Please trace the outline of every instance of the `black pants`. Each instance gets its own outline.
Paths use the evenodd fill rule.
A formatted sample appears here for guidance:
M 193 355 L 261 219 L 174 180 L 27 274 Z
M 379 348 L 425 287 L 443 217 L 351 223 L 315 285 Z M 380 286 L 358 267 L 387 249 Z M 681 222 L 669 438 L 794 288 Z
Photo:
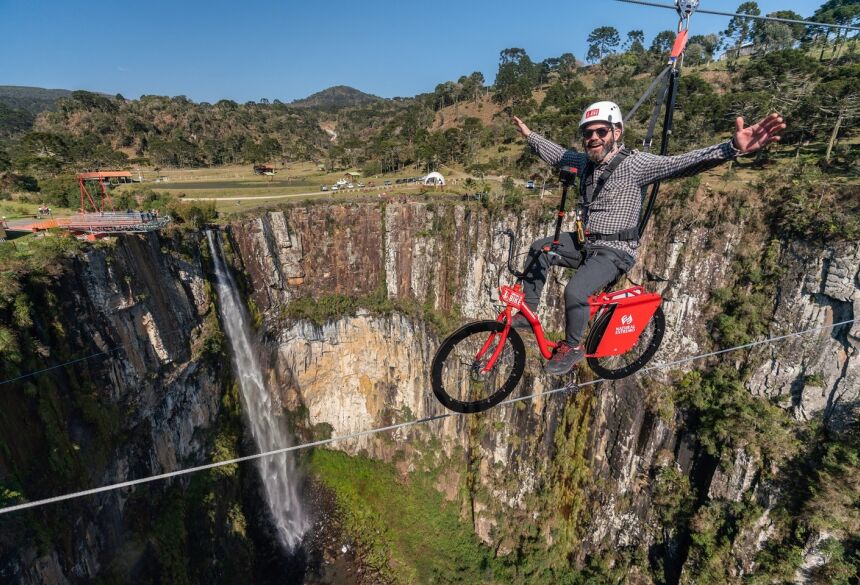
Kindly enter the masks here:
M 604 288 L 608 284 L 631 268 L 635 258 L 624 252 L 607 246 L 587 244 L 583 247 L 576 244 L 574 233 L 560 233 L 557 255 L 550 258 L 547 254 L 540 253 L 543 247 L 552 244 L 552 238 L 543 238 L 533 242 L 529 254 L 529 262 L 534 255 L 540 254 L 537 260 L 526 275 L 523 288 L 526 302 L 533 311 L 537 308 L 545 282 L 549 266 L 554 265 L 577 269 L 565 287 L 566 332 L 566 341 L 576 346 L 581 342 L 589 317 L 588 297 Z

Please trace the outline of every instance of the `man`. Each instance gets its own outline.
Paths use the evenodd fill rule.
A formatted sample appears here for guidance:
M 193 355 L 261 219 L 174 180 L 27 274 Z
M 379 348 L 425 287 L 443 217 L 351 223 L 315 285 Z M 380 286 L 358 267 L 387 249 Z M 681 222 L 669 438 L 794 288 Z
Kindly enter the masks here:
M 564 375 L 585 355 L 580 345 L 589 317 L 588 296 L 597 292 L 633 266 L 638 246 L 638 224 L 644 187 L 660 180 L 694 175 L 743 154 L 754 152 L 779 139 L 779 135 L 787 126 L 776 112 L 745 129 L 743 118 L 736 118 L 736 130 L 731 140 L 717 145 L 674 156 L 661 156 L 643 152 L 622 150 L 623 118 L 619 107 L 613 102 L 603 101 L 587 106 L 579 127 L 584 153 L 566 149 L 531 130 L 518 117 L 513 117 L 513 124 L 526 139 L 532 151 L 551 166 L 575 166 L 581 182 L 580 195 L 586 237 L 584 242 L 578 242 L 575 232 L 561 233 L 557 255 L 551 259 L 542 253 L 524 280 L 525 299 L 530 308 L 537 308 L 550 264 L 578 269 L 565 287 L 566 326 L 565 339 L 558 346 L 546 369 L 549 374 Z M 533 242 L 529 254 L 535 256 L 552 241 L 550 237 Z M 513 326 L 523 330 L 531 327 L 521 314 L 514 317 Z

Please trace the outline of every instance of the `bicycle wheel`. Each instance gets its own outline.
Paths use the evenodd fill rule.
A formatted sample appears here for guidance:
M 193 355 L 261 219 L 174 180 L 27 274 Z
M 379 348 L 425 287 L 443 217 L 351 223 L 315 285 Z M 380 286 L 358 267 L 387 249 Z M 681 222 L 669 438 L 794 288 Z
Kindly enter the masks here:
M 590 368 L 600 377 L 614 380 L 626 377 L 636 372 L 646 365 L 660 347 L 665 330 L 665 318 L 662 308 L 658 306 L 651 319 L 642 332 L 636 344 L 628 351 L 618 355 L 603 357 L 588 357 L 587 362 Z M 597 319 L 592 327 L 586 342 L 586 350 L 588 354 L 594 353 L 602 338 L 604 331 L 612 316 L 613 311 L 609 310 L 603 312 Z
M 493 407 L 509 395 L 519 382 L 525 368 L 525 349 L 522 339 L 516 330 L 510 329 L 501 352 L 492 369 L 486 373 L 482 371 L 498 346 L 504 324 L 496 321 L 485 320 L 470 323 L 457 330 L 442 342 L 434 357 L 431 369 L 431 383 L 434 394 L 445 407 L 459 413 L 477 413 Z M 478 357 L 488 340 L 492 340 L 486 350 Z

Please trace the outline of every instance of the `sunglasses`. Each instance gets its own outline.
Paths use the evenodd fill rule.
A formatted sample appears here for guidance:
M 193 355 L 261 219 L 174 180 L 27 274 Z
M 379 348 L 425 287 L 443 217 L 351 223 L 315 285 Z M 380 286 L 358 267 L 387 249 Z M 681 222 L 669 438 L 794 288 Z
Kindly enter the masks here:
M 610 132 L 610 128 L 601 127 L 594 129 L 585 129 L 581 131 L 582 137 L 583 139 L 588 140 L 595 134 L 600 138 L 605 138 Z

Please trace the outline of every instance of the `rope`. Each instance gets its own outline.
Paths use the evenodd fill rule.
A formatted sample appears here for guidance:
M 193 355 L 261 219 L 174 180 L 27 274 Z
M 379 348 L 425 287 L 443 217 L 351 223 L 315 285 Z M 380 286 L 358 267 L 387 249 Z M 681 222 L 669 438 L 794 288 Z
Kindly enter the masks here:
M 33 371 L 11 378 L 0 381 L 0 386 L 24 379 L 39 374 L 69 365 L 87 360 L 104 355 L 108 355 L 126 347 L 123 345 L 118 345 L 112 348 L 86 356 L 74 359 L 42 369 Z M 172 330 L 167 331 L 159 335 L 165 339 L 168 335 L 179 332 L 187 332 L 188 328 L 177 328 Z
M 34 371 L 12 378 L 0 381 L 0 386 L 33 376 L 39 374 L 58 368 L 72 364 L 88 360 L 99 356 L 106 355 L 123 348 L 123 346 L 116 346 L 114 348 L 72 360 L 43 369 Z
M 794 24 L 802 24 L 810 26 L 835 28 L 860 31 L 860 27 L 855 26 L 824 23 L 805 20 L 799 20 L 775 17 L 745 14 L 715 11 L 697 8 L 695 12 L 723 16 L 736 17 Z M 641 0 L 617 0 L 615 1 L 648 6 L 677 10 L 676 6 L 663 4 Z
M 668 66 L 655 77 L 655 78 L 645 92 L 636 103 L 630 111 L 623 117 L 623 121 L 625 122 L 629 121 L 638 109 L 651 94 L 657 86 L 669 72 L 672 68 L 672 66 Z
M 326 445 L 336 442 L 399 429 L 461 415 L 457 413 L 448 412 L 401 423 L 297 445 L 202 465 L 85 490 L 0 508 L 0 514 L 5 514 L 68 500 L 138 485 L 225 466 L 263 458 L 294 451 Z M 647 372 L 663 369 L 709 357 L 803 335 L 814 332 L 833 328 L 852 323 L 860 322 L 860 317 L 855 319 L 822 326 L 712 352 L 642 369 L 634 375 L 640 375 Z M 559 388 L 503 401 L 500 405 L 512 404 L 518 402 L 593 385 L 606 380 L 598 379 L 577 385 L 569 384 Z

